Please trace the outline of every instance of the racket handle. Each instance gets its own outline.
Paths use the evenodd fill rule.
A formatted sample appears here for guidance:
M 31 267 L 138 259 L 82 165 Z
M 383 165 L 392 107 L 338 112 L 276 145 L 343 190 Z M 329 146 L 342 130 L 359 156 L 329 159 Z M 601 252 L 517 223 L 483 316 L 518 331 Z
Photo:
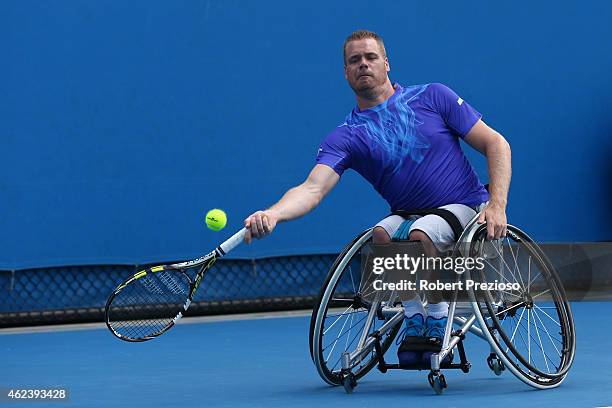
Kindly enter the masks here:
M 241 230 L 236 233 L 231 237 L 220 245 L 217 249 L 219 252 L 220 256 L 223 256 L 232 250 L 242 242 L 244 238 L 246 232 L 246 228 L 242 228 Z

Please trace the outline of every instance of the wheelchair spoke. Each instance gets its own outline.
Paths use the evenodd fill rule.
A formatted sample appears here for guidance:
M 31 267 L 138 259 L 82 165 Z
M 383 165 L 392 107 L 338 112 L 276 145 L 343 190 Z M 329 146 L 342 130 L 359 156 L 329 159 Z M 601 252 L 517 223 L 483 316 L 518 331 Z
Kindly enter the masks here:
M 515 333 L 517 329 L 516 328 L 515 323 L 513 318 L 509 320 L 510 322 L 510 328 L 513 332 L 513 334 Z M 508 353 L 509 349 L 509 347 L 507 347 L 505 351 L 505 353 Z
M 529 283 L 529 287 L 531 284 L 531 283 L 535 282 L 536 279 L 540 276 L 541 276 L 541 271 L 539 272 L 533 277 Z
M 512 344 L 514 341 L 514 339 L 517 332 L 518 331 L 519 336 L 525 348 L 528 348 L 527 342 L 525 341 L 525 337 L 523 336 L 523 332 L 525 329 L 522 323 L 522 319 L 524 315 L 525 310 L 528 310 L 524 308 L 522 311 L 520 316 L 513 331 L 511 342 Z M 506 352 L 507 354 L 510 349 L 508 345 L 505 352 Z M 509 321 L 514 322 L 515 317 L 514 317 Z M 522 327 L 522 330 L 517 330 Z M 517 359 L 517 364 L 518 362 L 518 357 Z
M 546 328 L 542 320 L 537 313 L 534 312 L 535 315 L 542 325 L 543 330 L 545 331 L 552 345 L 555 349 L 559 357 L 561 357 L 562 354 L 561 353 L 557 347 L 551 336 L 549 332 Z M 554 339 L 558 341 L 560 340 Z
M 331 346 L 335 343 L 340 339 L 345 336 L 348 332 L 344 332 L 343 334 L 338 334 L 337 338 L 331 343 L 325 347 L 324 346 L 322 350 L 325 350 Z M 365 315 L 358 321 L 351 326 L 354 327 L 361 322 L 366 318 L 367 318 L 367 315 Z M 346 325 L 346 321 L 348 321 L 348 316 L 345 322 Z M 341 331 L 338 333 L 342 333 L 342 328 Z M 343 325 L 343 329 L 344 327 L 345 325 Z
M 332 298 L 331 301 L 334 306 L 343 306 L 352 307 L 353 303 L 354 303 L 354 299 L 340 298 Z
M 529 338 L 530 336 L 531 338 L 530 331 L 530 311 L 531 310 L 527 309 L 527 320 L 528 348 L 528 363 L 531 364 L 531 342 Z
M 350 275 L 353 291 L 355 293 L 356 293 L 356 289 L 354 280 L 352 271 L 352 267 L 349 266 L 349 277 Z
M 523 309 L 520 316 L 515 329 L 510 339 L 510 342 L 513 342 L 514 340 L 515 335 L 518 328 L 521 320 L 526 309 Z
M 510 310 L 514 309 L 518 309 L 520 306 L 524 305 L 524 302 L 521 302 L 517 304 L 503 310 L 494 314 L 497 316 L 501 315 L 503 314 Z
M 329 354 L 327 359 L 325 359 L 326 362 L 329 358 L 335 347 L 335 346 L 340 339 L 349 333 L 348 331 L 344 332 L 343 331 L 344 328 L 349 319 L 348 320 L 348 316 L 340 332 L 340 333 L 344 333 L 342 334 L 337 336 L 335 340 L 322 349 L 324 351 L 331 346 L 333 348 L 332 349 Z M 354 327 L 362 321 L 368 316 L 366 315 L 351 327 Z
M 485 260 L 486 263 L 494 270 L 495 270 L 498 275 L 505 280 L 506 280 L 507 283 L 511 284 L 514 283 L 510 281 L 506 276 L 501 273 L 501 271 L 498 271 L 495 266 L 492 265 L 489 261 Z
M 512 256 L 514 260 L 514 271 L 516 271 L 521 281 L 522 287 L 525 288 L 525 285 L 519 269 L 518 271 L 518 254 L 520 247 L 521 246 L 517 246 L 516 253 L 516 257 L 513 250 L 512 249 L 512 244 L 509 242 L 508 246 Z M 511 273 L 516 281 L 516 279 L 515 274 L 511 272 Z
M 520 298 L 521 296 L 515 293 L 510 292 L 503 290 L 498 291 L 501 293 L 504 293 L 517 298 Z
M 555 341 L 560 345 L 564 344 L 562 343 L 564 342 L 560 339 L 553 337 L 550 339 Z M 537 313 L 536 315 L 540 320 L 542 323 L 543 328 L 548 332 L 548 331 L 542 320 Z M 561 330 L 561 326 L 559 324 L 559 327 L 554 330 L 559 331 Z M 560 356 L 560 354 L 559 350 L 556 351 L 558 352 Z M 560 334 L 562 333 L 558 332 L 559 335 L 562 335 Z M 535 311 L 534 312 L 535 314 Z
M 352 305 L 351 305 L 341 314 L 340 314 L 338 318 L 325 330 L 324 329 L 323 335 L 325 335 L 337 322 L 340 318 L 346 314 L 348 310 L 352 308 Z
M 346 316 L 354 314 L 362 313 L 366 311 L 367 310 L 355 310 L 355 311 L 339 314 L 331 314 L 326 316 L 326 320 L 328 318 L 339 316 Z
M 515 327 L 513 333 L 516 334 L 516 332 L 520 326 L 520 322 L 514 322 L 515 318 L 511 319 L 511 323 L 512 321 L 514 326 Z M 521 331 L 520 333 L 519 331 L 519 337 L 520 337 L 523 344 L 526 348 L 526 344 Z M 508 346 L 505 351 L 505 353 L 508 353 L 510 349 Z M 516 358 L 516 362 L 518 365 L 519 361 L 519 360 L 517 356 L 515 356 Z
M 335 338 L 337 339 L 333 342 L 333 346 L 329 353 L 328 358 L 325 360 L 327 361 L 333 352 L 335 347 L 336 346 L 338 341 L 344 334 L 342 334 L 342 336 Z M 341 328 L 340 333 L 342 333 L 344 329 L 349 320 L 347 316 L 344 323 Z
M 551 363 L 555 368 L 558 371 L 561 361 L 558 364 L 553 361 L 549 355 L 544 349 L 543 343 L 542 343 L 540 339 L 540 346 L 539 346 L 542 351 L 544 357 L 544 361 L 548 369 L 548 366 L 547 361 Z M 536 340 L 532 335 L 531 337 L 531 338 L 537 346 L 537 344 Z M 534 327 L 536 328 L 536 332 L 538 326 L 534 324 Z M 562 355 L 558 355 L 559 359 Z M 547 372 L 550 373 L 550 371 Z M 532 320 L 533 322 L 533 317 Z
M 528 260 L 528 275 L 527 282 L 528 280 L 527 288 L 527 292 L 531 291 L 530 290 L 531 282 L 531 257 L 529 257 Z
M 524 326 L 521 321 L 520 323 L 519 321 L 518 326 L 522 328 L 524 330 L 519 331 L 519 335 L 523 344 L 527 350 L 529 346 L 528 346 L 526 341 L 525 340 L 525 336 L 524 338 L 523 333 L 525 330 Z
M 351 327 L 350 325 L 348 334 L 349 333 L 347 337 L 347 341 L 345 346 L 345 350 L 349 349 L 348 348 L 348 341 L 350 337 L 352 328 L 354 314 L 351 314 Z
M 528 344 L 530 342 L 526 341 L 525 342 L 525 337 L 523 336 L 523 332 L 527 330 L 522 322 L 519 319 L 519 322 L 517 322 L 517 330 L 519 327 L 523 330 L 519 331 L 519 336 L 525 348 L 529 350 L 530 348 Z M 507 353 L 509 350 L 509 346 L 506 350 Z M 519 360 L 517 357 L 517 365 Z M 526 310 L 528 309 L 524 309 L 523 312 Z M 516 349 L 516 344 L 515 347 Z
M 546 289 L 548 290 L 543 291 L 532 297 L 534 299 L 535 299 L 540 296 L 549 292 L 550 292 L 550 289 Z
M 508 264 L 499 250 L 496 246 L 494 246 L 497 253 L 499 257 L 512 276 L 516 282 L 517 283 L 519 283 L 518 280 L 512 271 Z M 522 286 L 522 287 L 524 291 L 524 282 Z M 522 284 L 522 280 L 521 278 L 521 282 Z M 510 282 L 509 279 L 508 282 Z
M 388 304 L 392 306 L 393 305 L 393 301 L 396 297 L 396 290 L 394 289 L 391 293 L 390 297 L 387 302 L 388 302 Z
M 531 355 L 530 350 L 531 340 L 539 347 L 542 352 L 544 356 L 545 361 L 545 363 L 547 359 L 558 371 L 559 368 L 560 362 L 558 366 L 549 356 L 548 353 L 546 353 L 541 342 L 541 340 L 538 346 L 538 342 L 530 332 L 530 325 L 534 323 L 529 323 L 531 324 L 527 327 L 528 334 L 529 332 L 528 339 L 528 345 L 530 345 L 525 347 L 528 347 L 529 357 L 529 364 L 532 365 L 531 359 Z M 525 329 L 524 327 L 521 323 L 521 328 L 522 326 L 524 331 Z M 537 326 L 534 324 L 534 325 L 537 330 Z M 561 357 L 560 354 L 559 357 Z
M 546 312 L 540 307 L 538 305 L 534 304 L 534 307 L 541 311 L 543 313 L 551 320 L 557 324 L 559 326 L 561 326 L 562 325 L 558 322 Z
M 378 291 L 374 290 L 376 289 L 371 288 L 368 292 L 365 292 L 361 295 L 365 298 L 367 298 L 369 297 L 373 294 L 377 293 Z
M 359 337 L 360 333 L 360 331 L 357 331 L 356 333 L 350 341 L 349 345 L 347 347 L 344 351 L 348 351 L 348 347 L 350 347 L 354 344 L 355 340 Z M 340 356 L 336 361 L 330 370 L 331 371 L 333 371 L 341 361 L 342 355 L 340 355 Z M 365 328 L 365 324 L 364 322 L 364 326 Z

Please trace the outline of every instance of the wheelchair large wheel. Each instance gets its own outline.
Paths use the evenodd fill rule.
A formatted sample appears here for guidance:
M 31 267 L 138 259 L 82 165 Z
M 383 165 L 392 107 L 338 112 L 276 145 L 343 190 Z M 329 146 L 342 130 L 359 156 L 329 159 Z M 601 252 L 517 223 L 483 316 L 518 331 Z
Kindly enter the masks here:
M 469 247 L 470 257 L 483 257 L 485 267 L 480 270 L 472 269 L 465 278 L 486 286 L 473 291 L 473 306 L 479 324 L 499 358 L 520 380 L 533 387 L 543 389 L 556 387 L 564 380 L 573 361 L 575 353 L 575 332 L 572 314 L 562 283 L 551 262 L 529 236 L 516 227 L 509 225 L 506 238 L 498 241 L 486 241 L 486 225 L 481 225 L 474 234 Z M 504 284 L 506 288 L 493 288 L 494 283 Z
M 360 342 L 383 325 L 388 320 L 379 312 L 369 324 L 368 314 L 372 308 L 395 303 L 394 299 L 373 299 L 361 290 L 361 257 L 371 240 L 372 232 L 370 228 L 359 235 L 342 251 L 333 264 L 323 285 L 311 317 L 310 328 L 310 352 L 318 372 L 324 381 L 332 385 L 342 385 L 342 353 L 353 352 Z M 351 373 L 355 380 L 361 378 L 377 364 L 376 351 L 372 350 L 351 368 Z M 383 354 L 389 348 L 401 326 L 401 320 L 381 336 L 380 342 Z

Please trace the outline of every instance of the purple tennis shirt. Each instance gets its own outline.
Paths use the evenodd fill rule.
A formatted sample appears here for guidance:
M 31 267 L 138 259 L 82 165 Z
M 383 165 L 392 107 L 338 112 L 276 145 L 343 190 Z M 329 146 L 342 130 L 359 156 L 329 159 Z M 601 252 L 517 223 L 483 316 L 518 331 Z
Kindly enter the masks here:
M 488 200 L 488 194 L 460 147 L 459 138 L 464 138 L 482 115 L 445 85 L 433 83 L 406 87 L 394 84 L 395 93 L 383 103 L 362 111 L 356 106 L 342 124 L 329 134 L 322 143 L 316 158 L 317 163 L 329 166 L 340 175 L 349 168 L 356 171 L 369 181 L 389 204 L 392 210 L 412 210 L 430 208 L 456 203 L 474 206 Z

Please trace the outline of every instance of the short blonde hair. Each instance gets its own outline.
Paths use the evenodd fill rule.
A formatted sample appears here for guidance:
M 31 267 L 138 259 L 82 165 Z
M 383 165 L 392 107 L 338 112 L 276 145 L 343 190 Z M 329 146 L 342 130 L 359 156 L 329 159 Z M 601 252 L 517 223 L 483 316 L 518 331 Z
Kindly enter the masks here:
M 377 33 L 366 30 L 356 30 L 349 35 L 345 40 L 343 47 L 343 59 L 346 64 L 346 48 L 349 42 L 359 40 L 366 39 L 370 38 L 376 40 L 380 47 L 382 51 L 384 57 L 386 57 L 386 52 L 384 44 L 382 37 L 377 34 Z

